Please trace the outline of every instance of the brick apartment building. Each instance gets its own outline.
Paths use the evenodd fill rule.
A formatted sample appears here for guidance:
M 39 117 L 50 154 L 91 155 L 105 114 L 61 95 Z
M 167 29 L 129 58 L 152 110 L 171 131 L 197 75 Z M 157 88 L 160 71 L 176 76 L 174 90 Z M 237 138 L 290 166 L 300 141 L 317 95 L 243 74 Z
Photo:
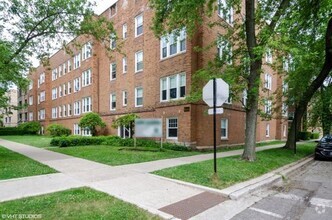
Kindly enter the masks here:
M 44 130 L 50 123 L 59 123 L 71 129 L 73 134 L 88 135 L 89 131 L 79 128 L 78 123 L 83 114 L 93 111 L 99 113 L 107 125 L 105 133 L 112 135 L 128 136 L 128 130 L 124 128 L 115 129 L 110 126 L 115 119 L 128 113 L 136 113 L 142 118 L 162 118 L 163 122 L 164 141 L 172 141 L 191 146 L 209 146 L 213 145 L 212 130 L 212 117 L 206 114 L 208 107 L 202 102 L 190 104 L 185 101 L 185 97 L 189 94 L 192 83 L 192 76 L 196 71 L 204 66 L 219 53 L 229 53 L 223 48 L 212 48 L 208 51 L 198 52 L 194 51 L 195 46 L 206 46 L 216 39 L 218 34 L 222 34 L 224 30 L 212 30 L 205 26 L 200 27 L 195 37 L 191 39 L 187 37 L 184 29 L 175 39 L 171 34 L 160 39 L 156 38 L 150 28 L 154 12 L 148 5 L 148 0 L 138 0 L 134 1 L 118 0 L 100 15 L 108 18 L 113 21 L 117 34 L 117 40 L 111 40 L 110 47 L 114 48 L 121 43 L 121 53 L 115 51 L 110 58 L 103 46 L 92 39 L 81 36 L 77 38 L 83 45 L 82 50 L 74 50 L 74 56 L 70 56 L 61 50 L 54 54 L 50 59 L 50 66 L 39 66 L 31 75 L 31 84 L 24 99 L 30 102 L 25 114 L 25 119 L 40 121 Z M 217 143 L 221 145 L 228 145 L 244 143 L 245 123 L 245 113 L 242 103 L 229 101 L 223 105 L 224 113 L 217 116 L 217 133 L 220 137 Z M 287 118 L 279 111 L 276 118 L 267 121 L 259 119 L 257 129 L 257 141 L 275 140 L 285 138 L 287 134 Z M 261 91 L 261 96 L 267 96 L 282 87 L 282 78 L 273 71 L 269 65 L 264 65 L 262 77 L 263 87 Z M 232 13 L 226 20 L 219 10 L 212 19 L 232 23 Z M 270 112 L 272 107 L 272 101 L 268 101 L 261 109 L 266 112 Z M 265 62 L 273 62 L 272 54 L 267 54 Z M 242 99 L 245 103 L 245 94 Z
M 17 106 L 18 100 L 18 94 L 17 89 L 13 88 L 11 88 L 6 92 L 5 96 L 7 96 L 8 100 L 8 107 L 6 108 L 1 108 L 0 110 L 0 114 L 2 117 L 2 125 L 5 127 L 13 127 L 17 126 L 18 121 L 17 120 L 17 110 L 13 107 Z

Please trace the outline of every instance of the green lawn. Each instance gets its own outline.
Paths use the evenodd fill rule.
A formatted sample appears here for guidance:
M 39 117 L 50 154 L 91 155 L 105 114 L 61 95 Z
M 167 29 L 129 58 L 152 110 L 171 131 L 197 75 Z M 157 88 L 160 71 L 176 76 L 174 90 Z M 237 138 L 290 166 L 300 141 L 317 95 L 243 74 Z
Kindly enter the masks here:
M 3 139 L 16 142 L 33 146 L 42 148 L 46 147 L 50 147 L 50 142 L 52 139 L 52 137 L 46 136 L 28 135 L 21 136 L 15 135 L 11 136 L 0 136 L 1 139 Z
M 22 177 L 37 175 L 47 174 L 51 173 L 55 173 L 56 171 L 49 167 L 45 165 L 39 163 L 22 155 L 9 150 L 5 148 L 0 146 L 0 180 L 7 179 Z
M 257 152 L 257 160 L 254 162 L 249 162 L 240 160 L 240 156 L 236 156 L 217 159 L 218 174 L 217 176 L 213 175 L 213 160 L 212 160 L 169 168 L 153 172 L 155 174 L 170 178 L 176 179 L 197 184 L 220 189 L 225 188 L 234 184 L 248 180 L 257 177 L 280 167 L 298 160 L 313 153 L 315 144 L 314 143 L 298 145 L 297 152 L 295 156 L 292 150 L 289 150 L 281 148 Z
M 119 220 L 128 219 L 160 219 L 159 217 L 151 214 L 144 210 L 139 208 L 134 205 L 127 203 L 101 192 L 96 191 L 89 188 L 78 188 L 40 196 L 32 197 L 11 201 L 0 203 L 0 216 L 15 214 L 31 214 L 36 215 L 37 219 L 82 219 L 86 220 L 105 219 Z
M 69 155 L 94 161 L 110 165 L 122 165 L 127 164 L 144 162 L 164 159 L 188 156 L 200 154 L 200 152 L 192 151 L 178 151 L 166 150 L 160 151 L 159 149 L 155 149 L 155 151 L 144 151 L 144 148 L 136 148 L 139 150 L 134 152 L 133 148 L 127 148 L 115 147 L 103 145 L 96 146 L 84 146 L 61 148 L 51 148 L 47 149 L 53 151 Z

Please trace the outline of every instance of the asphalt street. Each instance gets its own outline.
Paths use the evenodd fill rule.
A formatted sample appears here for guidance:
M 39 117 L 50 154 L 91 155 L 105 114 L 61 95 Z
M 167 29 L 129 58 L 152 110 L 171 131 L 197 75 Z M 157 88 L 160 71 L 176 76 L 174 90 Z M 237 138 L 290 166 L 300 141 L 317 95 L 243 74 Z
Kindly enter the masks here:
M 281 183 L 276 184 L 271 187 L 272 193 L 233 217 L 232 220 L 248 220 L 252 219 L 259 220 L 270 220 L 279 219 L 292 220 L 296 219 L 311 220 L 328 220 L 332 219 L 332 161 L 313 161 L 313 162 Z

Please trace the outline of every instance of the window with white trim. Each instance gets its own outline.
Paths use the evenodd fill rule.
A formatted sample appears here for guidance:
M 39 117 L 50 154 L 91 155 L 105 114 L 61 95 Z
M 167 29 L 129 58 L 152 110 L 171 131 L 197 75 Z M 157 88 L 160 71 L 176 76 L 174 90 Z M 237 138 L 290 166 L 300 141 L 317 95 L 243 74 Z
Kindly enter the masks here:
M 33 121 L 33 112 L 29 112 L 29 121 Z
M 227 1 L 225 0 L 218 0 L 218 15 L 222 18 L 229 24 L 233 24 L 233 7 L 225 2 Z
M 127 98 L 128 94 L 127 91 L 123 91 L 122 94 L 123 106 L 127 106 L 128 98 L 128 96 Z
M 288 89 L 288 83 L 284 80 L 283 79 L 282 86 L 282 91 L 284 94 L 287 93 Z
M 57 98 L 57 88 L 53 88 L 52 91 L 52 100 L 58 99 Z
M 44 83 L 45 81 L 45 73 L 44 72 L 40 74 L 39 79 L 39 83 L 40 85 Z
M 57 107 L 53 107 L 52 110 L 52 119 L 56 119 L 57 117 L 57 110 L 58 108 Z
M 127 29 L 127 23 L 125 23 L 124 25 L 123 23 L 122 30 L 122 35 L 123 39 L 126 39 L 127 37 L 127 31 L 128 27 Z
M 112 111 L 116 110 L 116 95 L 117 94 L 114 93 L 110 94 L 110 110 L 112 110 Z
M 113 63 L 111 63 L 110 66 L 110 80 L 115 80 L 116 78 L 116 70 L 117 66 L 115 62 Z
M 135 17 L 135 37 L 137 37 L 143 34 L 143 14 L 141 14 Z
M 271 49 L 267 49 L 265 56 L 266 63 L 272 64 L 273 60 L 272 51 Z
M 76 101 L 75 103 L 74 101 L 74 115 L 80 115 L 81 113 L 81 102 L 80 101 Z
M 91 136 L 92 134 L 91 135 L 91 130 L 88 128 L 81 128 L 81 135 L 84 136 Z
M 74 135 L 80 135 L 81 133 L 81 129 L 78 124 L 75 123 L 74 126 Z
M 247 105 L 247 89 L 244 89 L 243 93 L 242 94 L 242 103 L 244 107 Z
M 63 87 L 63 95 L 66 96 L 67 94 L 66 84 L 64 82 Z
M 217 42 L 218 57 L 227 64 L 232 64 L 232 46 L 230 42 L 222 37 L 219 37 L 218 41 Z
M 228 137 L 228 119 L 221 119 L 221 139 L 227 139 Z
M 62 97 L 62 86 L 60 85 L 58 90 L 59 92 L 59 97 Z
M 67 117 L 66 105 L 63 105 L 62 108 L 63 113 L 63 117 Z
M 263 76 L 265 76 L 264 83 L 264 88 L 271 90 L 272 90 L 272 76 L 269 74 L 267 73 Z
M 288 117 L 288 107 L 286 103 L 282 103 L 282 116 L 284 117 Z
M 58 68 L 59 72 L 58 70 L 59 75 L 58 73 L 59 77 L 61 77 L 63 73 L 62 70 L 62 66 L 61 64 Z
M 119 126 L 118 129 L 118 136 L 124 139 L 132 137 L 131 136 L 131 130 L 129 126 Z
M 45 91 L 42 91 L 40 94 L 40 102 L 44 102 L 45 100 Z
M 81 87 L 80 86 L 80 77 L 76 77 L 78 78 L 75 78 L 73 82 L 74 86 L 74 92 L 76 92 L 80 91 Z
M 115 49 L 116 47 L 116 39 L 117 41 L 116 34 L 115 33 L 111 33 L 110 36 L 110 49 Z
M 87 42 L 87 43 L 83 45 L 82 50 L 82 60 L 85 60 L 91 57 L 92 55 L 92 46 L 91 42 Z
M 177 139 L 178 137 L 178 118 L 167 118 L 166 122 L 167 124 L 167 139 Z
M 82 113 L 84 113 L 91 112 L 92 110 L 92 101 L 91 97 L 86 97 L 82 99 Z
M 272 100 L 265 100 L 264 112 L 267 114 L 270 114 L 268 115 L 272 114 Z
M 62 106 L 60 106 L 58 107 L 59 111 L 58 110 L 59 113 L 59 118 L 63 117 L 62 116 Z
M 92 81 L 92 78 L 91 69 L 87 69 L 89 70 L 85 70 L 82 74 L 82 87 L 84 87 L 90 85 L 91 85 Z
M 185 97 L 186 93 L 186 75 L 185 73 L 182 73 L 178 74 L 166 77 L 160 79 L 160 97 L 161 101 L 166 101 L 180 99 Z
M 270 137 L 270 124 L 266 124 L 266 132 L 265 130 L 266 137 Z
M 29 105 L 33 105 L 33 96 L 29 96 Z
M 143 105 L 143 89 L 142 87 L 138 87 L 136 88 L 135 89 L 135 107 L 142 107 Z
M 29 84 L 29 88 L 27 89 L 32 90 L 33 86 L 33 81 L 30 81 Z
M 68 68 L 68 72 L 70 72 L 72 70 L 71 59 L 69 59 L 67 63 Z
M 38 94 L 37 97 L 37 104 L 40 104 L 40 94 Z
M 283 125 L 283 137 L 286 137 L 287 135 L 287 125 Z
M 186 31 L 187 30 L 183 29 L 178 34 L 176 30 L 171 32 L 171 33 L 161 37 L 161 44 L 160 42 L 161 48 L 161 59 L 169 57 L 186 51 Z
M 57 69 L 53 69 L 52 72 L 52 81 L 56 80 L 57 78 Z
M 40 120 L 44 120 L 45 118 L 45 109 L 42 109 L 38 112 L 40 112 L 39 118 Z
M 66 62 L 62 64 L 63 66 L 63 74 L 65 75 L 67 72 Z
M 67 105 L 68 116 L 71 116 L 72 114 L 72 105 L 70 104 Z
M 80 53 L 74 56 L 74 70 L 80 67 L 80 63 L 81 55 Z
M 127 57 L 123 57 L 122 61 L 123 73 L 127 73 Z
M 71 94 L 72 90 L 71 88 L 71 84 L 70 80 L 67 84 L 68 92 L 68 94 Z
M 143 63 L 143 51 L 139 51 L 135 53 L 135 73 L 142 71 L 143 71 L 144 64 Z

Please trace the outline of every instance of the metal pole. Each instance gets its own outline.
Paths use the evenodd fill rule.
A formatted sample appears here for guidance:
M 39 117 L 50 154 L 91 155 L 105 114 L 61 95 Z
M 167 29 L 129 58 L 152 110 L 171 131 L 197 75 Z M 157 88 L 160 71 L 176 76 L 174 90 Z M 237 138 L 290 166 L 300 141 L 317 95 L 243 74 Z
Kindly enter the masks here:
M 213 131 L 214 137 L 214 172 L 217 173 L 217 165 L 216 148 L 216 80 L 217 79 L 213 78 L 213 125 L 214 123 L 213 128 L 214 126 L 213 130 L 215 131 Z

